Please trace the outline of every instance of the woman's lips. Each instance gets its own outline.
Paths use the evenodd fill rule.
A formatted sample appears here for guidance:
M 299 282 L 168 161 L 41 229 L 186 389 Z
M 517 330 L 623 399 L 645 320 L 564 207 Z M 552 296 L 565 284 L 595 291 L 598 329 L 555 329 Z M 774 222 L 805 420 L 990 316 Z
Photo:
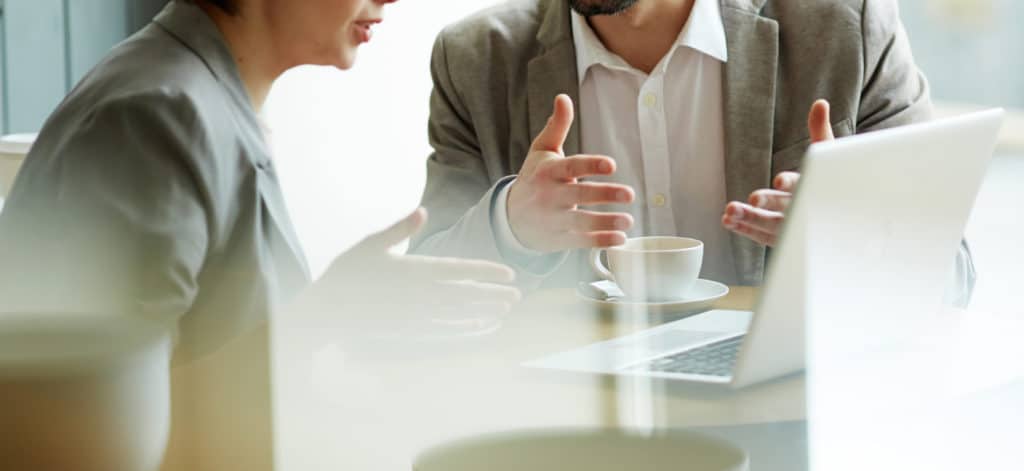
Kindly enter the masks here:
M 372 26 L 378 24 L 382 21 L 378 19 L 358 21 L 355 24 L 360 43 L 367 43 L 373 38 L 373 33 Z

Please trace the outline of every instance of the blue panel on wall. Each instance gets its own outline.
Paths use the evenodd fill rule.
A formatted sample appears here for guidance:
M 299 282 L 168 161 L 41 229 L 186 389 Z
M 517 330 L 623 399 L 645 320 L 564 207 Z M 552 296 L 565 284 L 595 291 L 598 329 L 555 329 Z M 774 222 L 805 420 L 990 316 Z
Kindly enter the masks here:
M 6 51 L 6 44 L 5 21 L 2 8 L 0 8 L 0 134 L 7 133 L 6 112 L 6 76 Z
M 91 0 L 87 1 L 71 0 L 67 2 L 68 12 L 68 40 L 70 76 L 70 84 L 74 85 L 101 59 L 108 53 L 111 48 L 127 36 L 128 21 L 126 3 L 136 0 Z
M 5 111 L 7 132 L 37 132 L 47 117 L 60 101 L 66 92 L 67 76 L 65 41 L 65 24 L 63 0 L 6 0 L 4 8 L 4 41 L 6 52 L 6 77 L 4 93 L 7 106 Z

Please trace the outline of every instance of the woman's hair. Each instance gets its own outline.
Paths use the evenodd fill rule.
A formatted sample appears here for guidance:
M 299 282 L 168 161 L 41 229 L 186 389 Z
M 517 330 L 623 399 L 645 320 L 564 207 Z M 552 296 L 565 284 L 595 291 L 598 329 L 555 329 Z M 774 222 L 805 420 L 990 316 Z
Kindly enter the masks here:
M 188 0 L 194 3 L 207 3 L 216 7 L 220 9 L 226 13 L 230 15 L 234 15 L 238 13 L 239 9 L 238 0 Z

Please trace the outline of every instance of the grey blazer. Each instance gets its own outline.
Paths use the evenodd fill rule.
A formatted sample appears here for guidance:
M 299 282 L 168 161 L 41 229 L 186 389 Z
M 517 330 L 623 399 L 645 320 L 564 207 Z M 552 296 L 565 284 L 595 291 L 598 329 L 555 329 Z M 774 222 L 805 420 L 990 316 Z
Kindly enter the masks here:
M 729 57 L 724 74 L 727 198 L 744 201 L 753 190 L 768 187 L 774 174 L 799 168 L 810 141 L 806 123 L 811 104 L 820 97 L 831 100 L 834 132 L 839 137 L 928 120 L 932 112 L 927 83 L 915 65 L 895 0 L 721 0 Z M 431 68 L 434 85 L 428 134 L 434 151 L 427 164 L 428 178 L 422 204 L 430 210 L 429 226 L 413 241 L 412 250 L 419 253 L 467 256 L 506 261 L 517 267 L 526 285 L 566 285 L 590 273 L 580 253 L 552 272 L 532 272 L 523 261 L 505 258 L 496 244 L 490 214 L 494 194 L 521 168 L 531 142 L 547 122 L 555 95 L 565 92 L 578 101 L 576 59 L 567 0 L 517 0 L 484 11 L 445 29 L 436 39 Z M 740 236 L 732 237 L 739 280 L 752 286 L 762 282 L 767 250 Z M 958 295 L 969 294 L 974 274 L 965 245 L 958 269 Z M 579 126 L 575 123 L 564 147 L 567 155 L 580 152 Z
M 179 327 L 178 361 L 210 352 L 233 337 L 267 319 L 270 310 L 308 282 L 307 271 L 259 125 L 231 55 L 215 25 L 198 7 L 175 0 L 147 27 L 115 48 L 70 94 L 48 120 L 24 164 L 0 218 L 0 310 L 78 312 L 150 317 Z

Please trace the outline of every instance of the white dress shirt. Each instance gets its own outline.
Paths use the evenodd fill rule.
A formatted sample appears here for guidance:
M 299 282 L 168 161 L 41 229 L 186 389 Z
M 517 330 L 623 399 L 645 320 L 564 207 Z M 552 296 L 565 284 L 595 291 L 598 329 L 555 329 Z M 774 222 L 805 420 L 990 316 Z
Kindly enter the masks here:
M 728 283 L 737 281 L 729 232 L 722 227 L 721 219 L 726 203 L 722 70 L 727 58 L 727 42 L 719 4 L 716 0 L 697 0 L 687 22 L 674 45 L 649 74 L 635 68 L 605 48 L 585 18 L 573 12 L 572 24 L 579 80 L 579 119 L 582 154 L 609 155 L 617 161 L 618 171 L 613 177 L 588 179 L 631 185 L 637 192 L 637 200 L 630 206 L 600 206 L 598 210 L 630 212 L 636 221 L 629 237 L 671 235 L 697 238 L 705 243 L 705 253 L 702 277 Z M 495 203 L 495 232 L 502 251 L 523 259 L 539 262 L 550 257 L 527 249 L 517 241 L 507 223 L 507 186 L 499 193 Z

